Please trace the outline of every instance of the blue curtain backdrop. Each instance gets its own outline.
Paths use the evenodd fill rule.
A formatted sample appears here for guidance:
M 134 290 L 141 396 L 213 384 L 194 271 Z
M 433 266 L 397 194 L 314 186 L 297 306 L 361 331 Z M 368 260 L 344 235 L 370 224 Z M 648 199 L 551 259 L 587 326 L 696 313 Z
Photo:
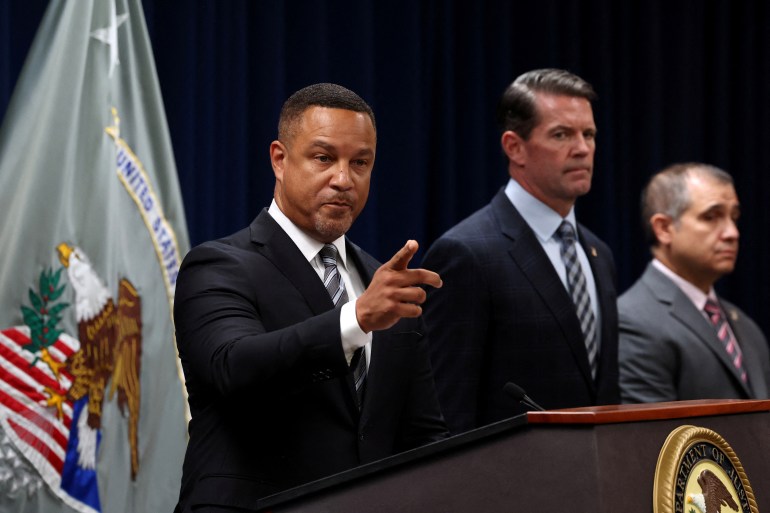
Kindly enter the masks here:
M 192 244 L 222 236 L 247 225 L 272 196 L 273 178 L 267 154 L 281 104 L 290 93 L 313 82 L 334 81 L 353 89 L 373 105 L 378 121 L 378 155 L 369 203 L 351 233 L 352 238 L 381 259 L 386 259 L 410 237 L 426 247 L 450 226 L 485 204 L 507 179 L 494 122 L 494 108 L 502 90 L 519 73 L 538 67 L 564 67 L 591 81 L 600 96 L 594 110 L 599 131 L 593 191 L 578 202 L 578 217 L 609 243 L 617 261 L 620 290 L 624 290 L 639 276 L 649 257 L 638 221 L 638 195 L 651 173 L 674 161 L 705 161 L 733 173 L 744 213 L 741 223 L 741 250 L 737 271 L 719 283 L 720 292 L 744 307 L 770 333 L 767 304 L 770 297 L 770 245 L 768 241 L 770 172 L 770 3 L 763 0 L 662 0 L 620 2 L 609 0 L 496 0 L 455 2 L 434 0 L 314 0 L 300 1 L 200 0 L 191 1 L 144 0 L 144 7 L 152 41 L 180 178 Z M 4 112 L 30 43 L 46 5 L 46 0 L 12 0 L 0 3 L 0 116 Z M 11 254 L 20 248 L 2 248 Z

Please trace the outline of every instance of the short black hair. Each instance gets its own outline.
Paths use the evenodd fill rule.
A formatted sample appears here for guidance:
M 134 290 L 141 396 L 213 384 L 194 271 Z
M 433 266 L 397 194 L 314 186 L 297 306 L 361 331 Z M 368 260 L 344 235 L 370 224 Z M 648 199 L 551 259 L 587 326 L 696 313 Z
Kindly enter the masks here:
M 527 140 L 538 121 L 534 97 L 535 92 L 586 98 L 590 101 L 594 101 L 597 96 L 591 85 L 581 78 L 567 71 L 559 69 L 547 68 L 526 72 L 515 79 L 505 90 L 498 105 L 497 114 L 497 120 L 501 133 L 510 130 L 516 132 L 522 139 Z
M 307 109 L 314 106 L 341 109 L 368 114 L 376 133 L 375 117 L 372 109 L 362 98 L 352 91 L 342 86 L 331 83 L 319 83 L 308 86 L 293 93 L 284 103 L 280 114 L 278 126 L 278 139 L 284 141 L 291 137 L 298 121 Z

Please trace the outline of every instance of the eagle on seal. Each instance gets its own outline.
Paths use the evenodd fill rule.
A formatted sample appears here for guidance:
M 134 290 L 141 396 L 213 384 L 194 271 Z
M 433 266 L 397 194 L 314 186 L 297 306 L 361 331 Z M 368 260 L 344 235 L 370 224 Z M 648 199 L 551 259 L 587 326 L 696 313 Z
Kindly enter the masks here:
M 698 475 L 697 482 L 702 490 L 702 494 L 690 494 L 687 498 L 688 503 L 693 503 L 700 509 L 702 513 L 721 513 L 722 507 L 724 505 L 735 511 L 739 511 L 738 505 L 720 479 L 714 473 L 707 469 L 705 469 Z
M 141 330 L 141 299 L 130 281 L 124 278 L 119 281 L 117 304 L 93 268 L 87 256 L 80 248 L 62 242 L 57 248 L 60 260 L 66 269 L 75 293 L 75 306 L 80 349 L 68 359 L 66 369 L 74 378 L 67 395 L 74 402 L 87 397 L 88 404 L 78 422 L 79 432 L 79 461 L 83 466 L 95 468 L 96 433 L 101 427 L 102 410 L 105 394 L 109 380 L 109 399 L 112 400 L 116 392 L 121 413 L 125 415 L 127 409 L 129 426 L 128 435 L 131 452 L 131 476 L 134 481 L 138 470 L 138 424 L 140 400 Z

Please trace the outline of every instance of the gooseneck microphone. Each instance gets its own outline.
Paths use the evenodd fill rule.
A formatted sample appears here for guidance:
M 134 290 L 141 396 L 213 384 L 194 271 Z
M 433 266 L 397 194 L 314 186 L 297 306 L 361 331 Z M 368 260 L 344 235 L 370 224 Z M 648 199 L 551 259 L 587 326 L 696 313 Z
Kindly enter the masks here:
M 512 382 L 508 382 L 503 386 L 503 391 L 513 398 L 531 409 L 539 411 L 546 411 L 546 410 L 530 398 L 521 387 Z

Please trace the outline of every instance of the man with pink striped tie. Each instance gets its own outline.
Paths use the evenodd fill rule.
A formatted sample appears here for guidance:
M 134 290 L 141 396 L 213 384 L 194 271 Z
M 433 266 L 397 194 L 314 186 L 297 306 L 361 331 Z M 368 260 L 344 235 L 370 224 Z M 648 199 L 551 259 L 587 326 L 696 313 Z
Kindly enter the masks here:
M 710 398 L 767 398 L 770 381 L 770 357 L 766 339 L 757 325 L 743 311 L 716 295 L 713 285 L 720 277 L 733 271 L 738 252 L 740 204 L 730 175 L 714 166 L 696 163 L 673 165 L 654 175 L 642 193 L 642 215 L 653 257 L 645 272 L 633 286 L 618 299 L 620 330 L 619 355 L 621 396 L 624 402 L 650 402 Z

